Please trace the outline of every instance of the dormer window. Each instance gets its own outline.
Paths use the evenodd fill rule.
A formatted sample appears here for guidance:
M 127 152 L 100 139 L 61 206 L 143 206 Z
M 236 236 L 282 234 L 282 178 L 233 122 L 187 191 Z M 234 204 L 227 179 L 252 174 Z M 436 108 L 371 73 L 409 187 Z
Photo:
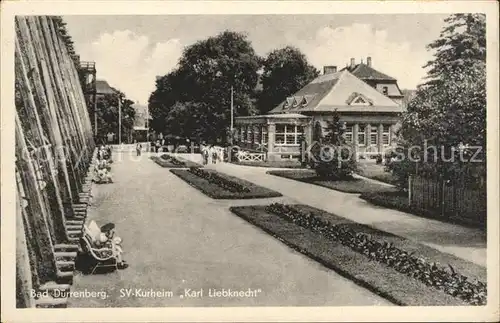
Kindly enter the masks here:
M 388 87 L 386 86 L 385 85 L 382 89 L 382 93 L 387 96 L 388 94 Z
M 350 95 L 346 102 L 348 105 L 357 106 L 368 106 L 373 104 L 372 100 L 371 100 L 367 97 L 364 95 L 360 93 L 355 92 Z

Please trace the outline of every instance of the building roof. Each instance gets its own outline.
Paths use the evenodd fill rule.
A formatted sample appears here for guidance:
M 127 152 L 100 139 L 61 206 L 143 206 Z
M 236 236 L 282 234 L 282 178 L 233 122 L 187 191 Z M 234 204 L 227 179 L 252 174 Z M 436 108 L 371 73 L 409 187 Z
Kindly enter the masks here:
M 293 95 L 289 97 L 281 103 L 275 108 L 270 111 L 270 114 L 314 112 L 337 111 L 368 112 L 401 112 L 402 110 L 399 104 L 381 93 L 345 69 L 339 72 L 321 75 L 312 81 Z
M 236 118 L 239 119 L 253 119 L 261 117 L 262 118 L 271 118 L 275 119 L 286 118 L 304 119 L 310 117 L 301 114 L 295 113 L 283 113 L 281 114 L 263 115 L 245 116 L 241 116 Z
M 115 94 L 116 92 L 108 83 L 107 81 L 103 80 L 96 80 L 96 93 L 99 94 Z
M 396 81 L 396 79 L 378 71 L 374 69 L 374 68 L 363 63 L 359 63 L 351 67 L 352 66 L 345 67 L 340 71 L 347 70 L 357 77 L 363 80 L 385 80 Z

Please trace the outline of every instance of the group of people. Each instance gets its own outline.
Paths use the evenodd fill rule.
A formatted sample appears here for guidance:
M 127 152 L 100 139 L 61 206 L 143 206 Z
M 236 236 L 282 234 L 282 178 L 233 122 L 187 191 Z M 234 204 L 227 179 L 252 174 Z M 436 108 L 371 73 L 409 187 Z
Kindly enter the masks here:
M 206 165 L 210 163 L 215 164 L 218 162 L 223 162 L 224 160 L 224 148 L 222 147 L 217 146 L 213 145 L 201 145 L 200 148 L 203 159 L 203 164 Z
M 113 182 L 111 172 L 112 155 L 111 148 L 108 146 L 100 145 L 97 156 L 97 163 L 95 169 L 95 175 L 94 182 L 98 184 L 111 183 Z

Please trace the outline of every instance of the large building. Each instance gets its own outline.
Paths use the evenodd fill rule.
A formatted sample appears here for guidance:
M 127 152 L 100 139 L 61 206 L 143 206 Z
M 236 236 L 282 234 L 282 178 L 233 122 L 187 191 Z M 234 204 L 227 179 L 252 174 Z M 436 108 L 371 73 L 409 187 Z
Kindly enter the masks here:
M 240 146 L 250 150 L 258 149 L 264 147 L 268 160 L 277 160 L 285 158 L 298 157 L 300 153 L 300 139 L 303 135 L 308 145 L 318 140 L 324 135 L 328 122 L 333 120 L 333 114 L 335 110 L 339 112 L 341 121 L 345 123 L 345 138 L 357 153 L 366 154 L 370 153 L 375 154 L 383 152 L 393 144 L 394 133 L 397 128 L 403 108 L 403 94 L 399 88 L 397 80 L 374 69 L 372 65 L 372 59 L 368 57 L 367 62 L 356 64 L 351 58 L 351 64 L 340 70 L 335 66 L 325 66 L 322 74 L 294 94 L 286 98 L 266 115 L 242 117 L 236 118 L 236 141 Z

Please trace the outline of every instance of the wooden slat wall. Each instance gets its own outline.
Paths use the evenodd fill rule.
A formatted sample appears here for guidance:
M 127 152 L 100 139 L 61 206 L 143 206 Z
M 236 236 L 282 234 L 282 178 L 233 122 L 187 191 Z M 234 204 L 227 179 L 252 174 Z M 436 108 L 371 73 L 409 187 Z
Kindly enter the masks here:
M 33 307 L 33 301 L 26 293 L 30 290 L 39 288 L 42 284 L 57 280 L 58 271 L 54 245 L 68 243 L 69 239 L 66 220 L 73 218 L 75 214 L 72 206 L 78 202 L 95 147 L 88 112 L 76 67 L 58 30 L 61 18 L 48 16 L 17 16 L 15 23 L 16 30 L 15 49 L 16 111 L 15 122 L 17 189 L 18 210 L 17 215 L 17 293 L 18 307 Z

